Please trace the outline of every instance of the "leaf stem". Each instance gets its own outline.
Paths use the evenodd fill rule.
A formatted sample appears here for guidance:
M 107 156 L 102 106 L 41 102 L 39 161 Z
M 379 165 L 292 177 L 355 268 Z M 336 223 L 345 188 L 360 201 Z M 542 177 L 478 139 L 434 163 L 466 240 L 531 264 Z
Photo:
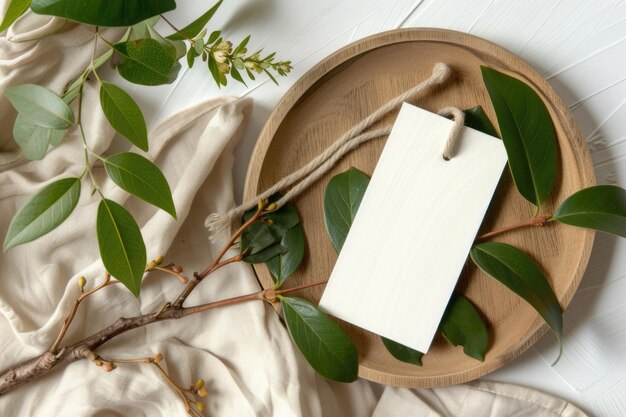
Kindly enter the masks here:
M 70 325 L 74 318 L 80 304 L 84 299 L 98 291 L 103 288 L 109 285 L 117 284 L 119 281 L 111 281 L 110 273 L 106 273 L 103 282 L 89 291 L 83 293 L 75 300 L 73 305 L 68 315 L 64 320 L 62 328 L 55 341 L 48 351 L 55 354 L 66 333 Z
M 192 46 L 192 48 L 195 42 L 195 41 L 189 37 L 183 32 L 179 29 L 172 23 L 162 14 L 160 16 L 171 28 L 190 42 L 191 42 Z
M 523 222 L 516 224 L 507 226 L 484 234 L 479 236 L 475 239 L 475 243 L 510 231 L 530 226 L 543 226 L 547 224 L 550 220 L 552 216 L 551 214 L 546 215 L 534 217 Z
M 224 246 L 220 252 L 213 261 L 206 269 L 199 273 L 194 273 L 194 279 L 188 283 L 188 284 L 173 304 L 174 307 L 181 307 L 188 296 L 201 281 L 207 276 L 224 265 L 238 261 L 242 259 L 241 255 L 236 256 L 220 264 L 221 259 L 248 227 L 259 219 L 263 215 L 268 213 L 261 208 L 233 234 L 229 240 Z

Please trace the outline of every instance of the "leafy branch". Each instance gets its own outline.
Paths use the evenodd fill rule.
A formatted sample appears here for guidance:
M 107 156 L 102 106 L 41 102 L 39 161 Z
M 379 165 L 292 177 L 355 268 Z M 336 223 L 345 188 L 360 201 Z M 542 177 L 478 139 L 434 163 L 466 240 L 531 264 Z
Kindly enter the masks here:
M 139 227 L 129 212 L 119 204 L 105 197 L 91 167 L 94 160 L 100 161 L 111 180 L 122 189 L 165 211 L 176 219 L 176 211 L 169 186 L 159 167 L 135 152 L 124 152 L 106 157 L 97 153 L 89 146 L 82 123 L 84 85 L 93 76 L 98 84 L 101 109 L 110 125 L 133 145 L 145 152 L 149 147 L 147 129 L 141 110 L 133 98 L 120 87 L 102 80 L 96 70 L 107 61 L 114 63 L 121 76 L 134 84 L 157 85 L 169 83 L 176 79 L 181 66 L 178 61 L 186 52 L 190 67 L 198 56 L 205 60 L 218 85 L 227 85 L 227 74 L 244 83 L 238 70 L 245 70 L 250 79 L 264 71 L 275 82 L 270 70 L 284 77 L 291 70 L 290 61 L 276 61 L 274 52 L 262 58 L 259 51 L 247 55 L 248 36 L 235 48 L 216 31 L 206 38 L 206 25 L 222 3 L 218 1 L 211 9 L 183 29 L 177 29 L 162 13 L 172 9 L 173 0 L 166 2 L 128 2 L 124 4 L 125 16 L 118 16 L 112 3 L 96 0 L 87 9 L 74 0 L 34 1 L 30 5 L 33 11 L 99 26 L 130 26 L 120 41 L 114 44 L 100 34 L 97 26 L 93 38 L 93 50 L 91 62 L 60 96 L 43 86 L 27 84 L 7 88 L 5 94 L 18 112 L 13 131 L 15 139 L 28 159 L 42 159 L 50 146 L 57 146 L 70 128 L 77 127 L 84 151 L 84 170 L 78 178 L 60 179 L 44 188 L 24 205 L 14 217 L 4 242 L 4 250 L 33 240 L 51 231 L 68 218 L 77 205 L 83 178 L 88 177 L 92 190 L 100 199 L 96 229 L 101 258 L 108 272 L 138 296 L 146 262 L 146 251 Z M 160 17 L 177 32 L 167 37 L 161 36 L 153 27 Z M 109 50 L 97 58 L 98 42 L 108 46 Z M 78 99 L 76 118 L 69 105 Z M 191 44 L 187 53 L 185 39 Z

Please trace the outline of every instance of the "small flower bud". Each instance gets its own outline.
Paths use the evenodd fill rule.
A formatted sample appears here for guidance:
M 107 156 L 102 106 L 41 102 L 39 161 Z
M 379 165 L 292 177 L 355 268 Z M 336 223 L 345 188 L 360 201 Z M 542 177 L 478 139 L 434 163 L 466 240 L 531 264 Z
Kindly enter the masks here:
M 150 270 L 154 269 L 157 265 L 157 263 L 153 260 L 151 261 L 147 264 L 146 269 Z
M 183 272 L 183 268 L 179 265 L 173 265 L 172 267 L 172 271 L 174 271 L 176 273 L 181 273 Z
M 203 402 L 197 401 L 195 404 L 196 408 L 201 412 L 203 412 L 205 410 L 205 406 Z
M 158 363 L 162 361 L 163 359 L 162 353 L 158 352 L 157 353 L 153 355 L 153 358 L 154 362 Z
M 103 362 L 101 368 L 106 372 L 110 372 L 114 370 L 115 368 L 114 364 L 110 362 Z
M 271 219 L 267 219 L 266 222 L 268 225 L 273 225 L 274 223 L 275 222 Z
M 81 292 L 83 291 L 84 287 L 86 284 L 86 278 L 84 276 L 80 276 L 78 282 Z
M 203 387 L 199 389 L 197 393 L 202 398 L 206 398 L 208 396 L 208 392 L 206 388 L 207 387 Z
M 205 380 L 201 378 L 196 381 L 195 386 L 196 389 L 200 389 L 204 387 L 205 383 Z
M 154 260 L 155 263 L 159 265 L 164 261 L 164 257 L 162 255 L 158 255 L 160 256 L 157 256 Z
M 257 204 L 257 208 L 259 212 L 260 211 L 264 208 L 264 204 L 262 200 L 259 199 Z
M 100 367 L 101 366 L 103 365 L 102 361 L 98 359 L 97 358 L 94 362 L 95 365 Z
M 270 204 L 266 207 L 266 211 L 273 211 L 277 209 L 277 204 L 274 202 Z

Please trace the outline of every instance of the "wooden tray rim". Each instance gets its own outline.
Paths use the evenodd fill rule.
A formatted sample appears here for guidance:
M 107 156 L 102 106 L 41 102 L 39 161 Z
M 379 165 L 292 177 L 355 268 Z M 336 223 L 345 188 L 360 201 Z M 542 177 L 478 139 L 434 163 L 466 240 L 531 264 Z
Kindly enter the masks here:
M 397 43 L 423 41 L 447 44 L 468 49 L 479 56 L 493 55 L 497 58 L 499 69 L 514 74 L 532 86 L 560 117 L 564 130 L 569 130 L 568 139 L 572 146 L 579 148 L 580 152 L 577 169 L 585 186 L 595 185 L 596 181 L 590 151 L 573 116 L 551 85 L 533 68 L 514 54 L 499 45 L 473 35 L 452 30 L 436 28 L 409 28 L 386 31 L 369 36 L 347 45 L 322 60 L 298 79 L 279 101 L 262 129 L 252 153 L 245 180 L 243 200 L 247 201 L 255 197 L 263 162 L 277 129 L 292 108 L 312 86 L 327 74 L 344 63 L 362 54 L 375 49 Z M 397 375 L 370 368 L 359 364 L 359 376 L 368 380 L 389 385 L 410 388 L 437 387 L 471 381 L 496 370 L 520 355 L 540 339 L 550 328 L 539 316 L 532 324 L 532 330 L 528 332 L 528 337 L 511 346 L 509 350 L 497 356 L 464 371 L 430 377 Z M 584 236 L 581 253 L 575 274 L 559 300 L 564 309 L 568 306 L 582 279 L 591 254 L 595 233 L 588 229 Z M 264 286 L 257 273 L 255 265 L 255 274 L 260 285 Z

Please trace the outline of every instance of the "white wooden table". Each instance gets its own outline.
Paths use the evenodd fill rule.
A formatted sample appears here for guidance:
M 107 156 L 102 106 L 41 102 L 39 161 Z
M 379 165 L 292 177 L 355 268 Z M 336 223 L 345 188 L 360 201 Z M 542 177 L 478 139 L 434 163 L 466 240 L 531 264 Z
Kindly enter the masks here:
M 184 67 L 178 80 L 172 85 L 146 88 L 125 84 L 143 108 L 150 126 L 154 126 L 171 114 L 215 95 L 249 96 L 255 99 L 254 116 L 243 141 L 238 147 L 235 177 L 236 195 L 240 198 L 249 158 L 259 132 L 273 107 L 292 84 L 318 61 L 346 44 L 368 35 L 401 27 L 441 27 L 470 33 L 497 43 L 515 53 L 532 65 L 551 83 L 574 113 L 592 151 L 598 183 L 615 183 L 626 187 L 626 3 L 622 0 L 333 0 L 300 1 L 291 0 L 231 0 L 224 3 L 210 24 L 210 29 L 222 29 L 228 38 L 238 42 L 251 32 L 250 48 L 261 47 L 278 52 L 278 57 L 292 60 L 295 68 L 288 78 L 281 79 L 278 87 L 265 77 L 260 77 L 246 87 L 236 82 L 218 90 L 207 69 L 198 64 L 191 70 Z M 614 417 L 626 414 L 626 279 L 626 240 L 598 234 L 587 273 L 575 298 L 566 314 L 565 355 L 557 366 L 550 367 L 549 362 L 556 356 L 551 341 L 544 339 L 515 361 L 485 378 L 530 386 L 568 399 L 595 417 Z M 171 21 L 183 26 L 210 6 L 214 0 L 180 1 L 179 9 L 171 14 Z

